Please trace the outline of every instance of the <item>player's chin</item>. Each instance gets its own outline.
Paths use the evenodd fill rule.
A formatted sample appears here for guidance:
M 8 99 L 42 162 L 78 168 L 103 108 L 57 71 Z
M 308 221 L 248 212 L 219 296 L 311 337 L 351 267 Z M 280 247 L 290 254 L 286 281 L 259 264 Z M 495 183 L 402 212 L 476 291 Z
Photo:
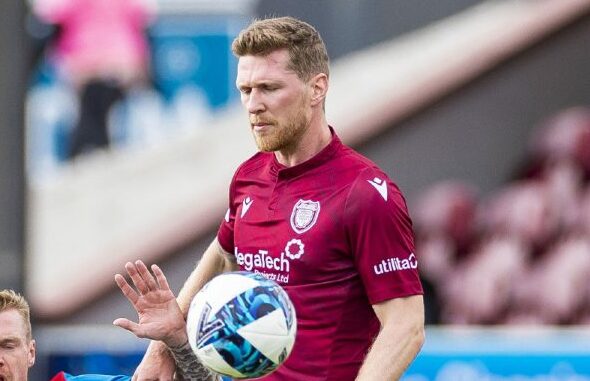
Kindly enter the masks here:
M 273 152 L 277 150 L 273 149 L 273 146 L 268 145 L 264 144 L 259 144 L 257 141 L 257 147 L 260 152 Z
M 259 151 L 266 152 L 271 152 L 275 150 L 276 143 L 274 137 L 271 135 L 266 134 L 262 134 L 254 132 L 253 134 L 256 145 Z

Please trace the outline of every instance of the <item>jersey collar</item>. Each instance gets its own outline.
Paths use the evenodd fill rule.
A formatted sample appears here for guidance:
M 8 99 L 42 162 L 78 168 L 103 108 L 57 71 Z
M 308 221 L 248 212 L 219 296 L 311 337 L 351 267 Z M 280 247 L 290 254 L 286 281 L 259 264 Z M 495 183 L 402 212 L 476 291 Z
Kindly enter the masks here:
M 306 161 L 292 167 L 287 167 L 278 162 L 274 154 L 272 154 L 271 173 L 282 179 L 289 178 L 293 178 L 320 166 L 329 160 L 338 150 L 342 145 L 342 143 L 331 126 L 329 126 L 332 138 L 329 144 L 313 157 Z

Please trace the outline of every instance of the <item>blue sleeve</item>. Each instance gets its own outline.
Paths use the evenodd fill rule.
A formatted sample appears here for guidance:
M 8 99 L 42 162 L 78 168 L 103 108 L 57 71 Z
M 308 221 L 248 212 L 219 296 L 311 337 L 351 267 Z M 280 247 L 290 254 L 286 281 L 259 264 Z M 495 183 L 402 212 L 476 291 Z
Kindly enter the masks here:
M 132 377 L 128 376 L 119 375 L 115 376 L 109 375 L 89 374 L 76 376 L 69 375 L 71 374 L 64 373 L 65 380 L 70 381 L 130 381 Z

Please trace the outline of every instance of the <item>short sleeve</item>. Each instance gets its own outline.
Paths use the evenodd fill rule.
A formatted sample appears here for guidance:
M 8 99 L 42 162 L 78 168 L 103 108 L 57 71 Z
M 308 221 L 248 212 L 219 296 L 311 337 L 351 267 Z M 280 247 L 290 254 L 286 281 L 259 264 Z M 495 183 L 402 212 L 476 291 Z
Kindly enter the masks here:
M 234 249 L 234 226 L 237 208 L 237 204 L 234 203 L 235 197 L 235 183 L 237 171 L 233 178 L 229 188 L 229 199 L 228 208 L 218 230 L 217 237 L 219 243 L 224 250 L 229 253 L 233 253 Z
M 60 372 L 51 379 L 51 381 L 131 381 L 131 376 L 119 375 L 115 376 L 111 375 L 93 374 L 87 374 L 75 376 L 69 374 L 62 371 Z
M 381 172 L 371 167 L 360 173 L 351 188 L 345 204 L 344 219 L 348 241 L 358 270 L 366 290 L 369 301 L 374 304 L 390 299 L 423 293 L 418 271 L 418 264 L 414 249 L 414 238 L 411 219 L 408 214 L 406 203 L 399 188 Z

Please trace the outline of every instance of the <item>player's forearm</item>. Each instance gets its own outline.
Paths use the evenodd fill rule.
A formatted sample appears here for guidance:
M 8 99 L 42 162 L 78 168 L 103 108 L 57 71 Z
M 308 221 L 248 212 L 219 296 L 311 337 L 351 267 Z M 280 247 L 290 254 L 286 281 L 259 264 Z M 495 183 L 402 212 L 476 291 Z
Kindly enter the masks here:
M 211 279 L 225 270 L 227 266 L 224 254 L 216 238 L 206 250 L 196 267 L 190 275 L 183 286 L 178 295 L 177 300 L 181 310 L 186 317 L 192 299 L 197 292 Z
M 192 350 L 187 340 L 183 345 L 176 347 L 170 347 L 170 351 L 175 361 L 177 368 L 177 380 L 182 381 L 215 381 L 219 379 L 215 374 L 202 365 Z
M 389 380 L 387 381 L 399 380 L 409 365 L 417 355 L 424 341 L 424 330 L 422 324 L 414 323 L 411 322 L 403 326 L 385 326 L 378 335 L 362 366 L 356 381 Z

